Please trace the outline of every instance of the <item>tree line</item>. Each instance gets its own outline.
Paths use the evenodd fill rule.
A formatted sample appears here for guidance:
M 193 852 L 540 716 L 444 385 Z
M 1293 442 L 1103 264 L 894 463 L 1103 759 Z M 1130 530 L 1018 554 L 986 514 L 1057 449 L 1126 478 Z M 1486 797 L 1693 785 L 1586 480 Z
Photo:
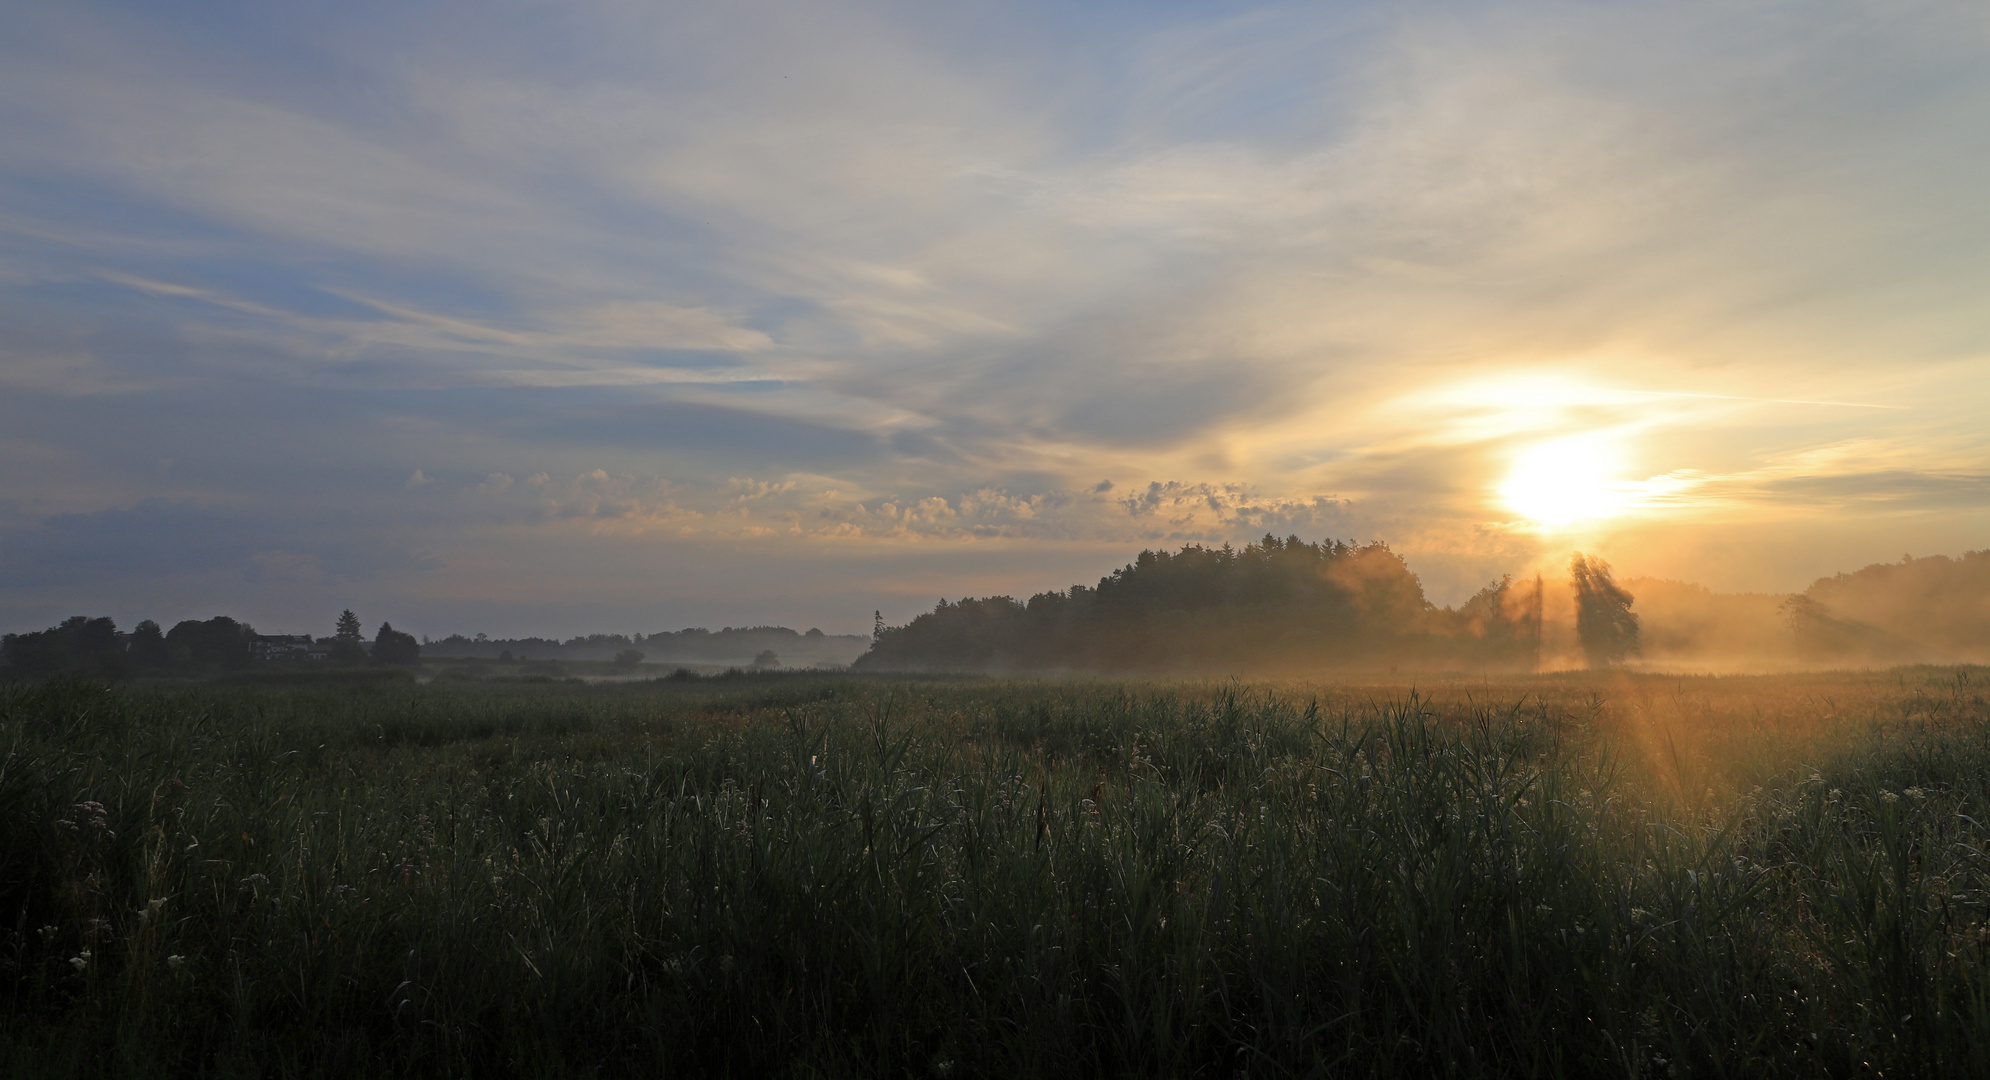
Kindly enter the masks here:
M 1178 552 L 1146 550 L 1094 586 L 1039 593 L 1022 602 L 1006 595 L 941 602 L 904 626 L 887 627 L 879 616 L 872 647 L 855 665 L 858 669 L 951 671 L 1272 672 L 1411 663 L 1530 671 L 1539 661 L 1541 645 L 1541 583 L 1516 583 L 1509 576 L 1491 583 L 1457 608 L 1434 606 L 1404 559 L 1380 542 L 1358 544 L 1331 539 L 1315 543 L 1269 535 L 1242 548 L 1184 545 Z M 1578 593 L 1578 635 L 1591 666 L 1606 666 L 1638 653 L 1638 623 L 1631 594 L 1615 583 L 1607 563 L 1577 554 L 1570 570 Z
M 65 674 L 108 679 L 133 677 L 213 674 L 249 668 L 257 662 L 301 666 L 319 664 L 335 668 L 412 665 L 420 660 L 420 642 L 383 621 L 369 643 L 356 614 L 347 609 L 336 618 L 332 635 L 315 639 L 308 635 L 260 635 L 248 624 L 226 616 L 179 622 L 168 631 L 149 618 L 122 633 L 111 618 L 74 616 L 46 630 L 0 636 L 0 677 L 43 678 Z
M 852 665 L 859 669 L 925 671 L 1045 671 L 1163 673 L 1295 671 L 1404 664 L 1531 671 L 1542 662 L 1542 582 L 1493 581 L 1457 608 L 1434 606 L 1403 559 L 1384 544 L 1267 536 L 1242 548 L 1186 545 L 1176 552 L 1147 550 L 1091 587 L 1077 585 L 1018 601 L 1008 595 L 945 601 L 901 627 L 876 624 L 870 648 Z M 353 611 L 340 614 L 330 637 L 266 636 L 227 616 L 183 621 L 167 632 L 147 619 L 125 634 L 108 618 L 73 617 L 50 629 L 0 638 L 0 677 L 33 678 L 69 673 L 105 678 L 226 672 L 261 662 L 338 667 L 409 665 L 422 659 L 424 644 L 383 622 L 369 644 Z M 754 627 L 711 632 L 697 629 L 648 636 L 595 635 L 566 641 L 453 636 L 426 647 L 431 654 L 523 659 L 527 647 L 535 653 L 605 650 L 631 666 L 645 658 L 637 644 L 677 652 L 754 647 L 756 668 L 779 664 L 769 639 L 800 648 L 833 640 L 818 630 Z M 1607 563 L 1576 553 L 1571 564 L 1577 636 L 1590 667 L 1606 667 L 1639 653 L 1639 623 L 1631 594 L 1615 582 Z

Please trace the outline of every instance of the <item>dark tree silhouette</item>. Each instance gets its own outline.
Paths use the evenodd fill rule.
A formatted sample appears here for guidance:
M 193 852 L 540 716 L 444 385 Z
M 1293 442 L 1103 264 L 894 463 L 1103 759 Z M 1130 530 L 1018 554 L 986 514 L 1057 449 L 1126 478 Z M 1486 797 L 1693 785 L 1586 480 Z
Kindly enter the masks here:
M 250 663 L 249 643 L 255 633 L 252 627 L 225 616 L 216 616 L 206 621 L 186 620 L 175 625 L 165 636 L 167 651 L 175 666 L 209 669 L 230 669 L 244 667 Z
M 641 651 L 634 649 L 628 649 L 620 652 L 616 655 L 613 662 L 617 667 L 633 668 L 641 664 L 646 655 Z
M 757 655 L 752 662 L 751 667 L 755 669 L 772 669 L 780 666 L 779 655 L 772 650 L 764 650 Z
M 1638 616 L 1630 610 L 1635 597 L 1615 583 L 1609 565 L 1601 559 L 1591 559 L 1578 552 L 1571 559 L 1571 575 L 1577 594 L 1577 635 L 1591 669 L 1602 669 L 1640 652 Z
M 127 646 L 127 655 L 134 671 L 145 672 L 162 670 L 169 665 L 170 659 L 165 637 L 158 623 L 147 618 L 136 625 L 130 637 Z
M 38 678 L 68 674 L 114 679 L 126 673 L 128 662 L 124 641 L 110 618 L 90 618 L 78 615 L 44 631 L 6 635 L 0 641 L 0 670 L 13 677 Z
M 344 609 L 336 621 L 331 656 L 332 662 L 343 665 L 354 665 L 364 662 L 367 655 L 364 645 L 360 621 L 352 609 Z
M 1177 551 L 1145 551 L 1091 588 L 1082 585 L 1032 596 L 1025 603 L 1006 596 L 945 600 L 904 627 L 879 627 L 872 648 L 855 667 L 887 670 L 1287 671 L 1422 661 L 1503 666 L 1524 666 L 1526 641 L 1506 624 L 1503 583 L 1495 583 L 1462 613 L 1428 604 L 1417 576 L 1384 543 L 1311 542 L 1269 535 L 1242 548 L 1186 545 Z
M 420 644 L 413 635 L 394 630 L 389 623 L 383 621 L 376 635 L 370 655 L 371 662 L 382 665 L 411 665 L 420 661 Z

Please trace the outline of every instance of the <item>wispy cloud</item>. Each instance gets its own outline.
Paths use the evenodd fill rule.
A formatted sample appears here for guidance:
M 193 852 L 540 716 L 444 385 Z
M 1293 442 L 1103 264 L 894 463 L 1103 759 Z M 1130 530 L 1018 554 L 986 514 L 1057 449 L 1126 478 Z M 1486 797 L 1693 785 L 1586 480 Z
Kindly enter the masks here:
M 608 543 L 633 565 L 656 543 L 719 566 L 718 543 L 840 573 L 878 549 L 1091 551 L 1278 532 L 1379 536 L 1443 566 L 1443 596 L 1530 552 L 1496 496 L 1503 470 L 1531 447 L 1577 435 L 1621 450 L 1631 571 L 1685 574 L 1647 530 L 1817 519 L 1848 506 L 1901 532 L 1984 506 L 1985 266 L 1989 15 L 1965 2 L 1584 6 L 1556 3 L 1158 8 L 1108 13 L 1013 5 L 922 10 L 849 3 L 500 8 L 468 27 L 418 6 L 286 13 L 246 5 L 198 23 L 167 7 L 26 3 L 0 15 L 0 417 L 11 431 L 0 492 L 28 524 L 60 513 L 129 511 L 150 495 L 300 514 L 296 476 L 353 512 L 324 521 L 326 549 L 401 527 L 424 536 L 381 581 L 414 566 L 532 564 L 586 596 L 603 585 L 535 554 Z M 1785 565 L 1738 547 L 1723 557 L 1786 588 L 1835 565 Z M 727 484 L 746 475 L 778 488 L 746 499 Z M 950 566 L 990 581 L 966 553 Z M 1874 523 L 1873 550 L 1900 545 Z

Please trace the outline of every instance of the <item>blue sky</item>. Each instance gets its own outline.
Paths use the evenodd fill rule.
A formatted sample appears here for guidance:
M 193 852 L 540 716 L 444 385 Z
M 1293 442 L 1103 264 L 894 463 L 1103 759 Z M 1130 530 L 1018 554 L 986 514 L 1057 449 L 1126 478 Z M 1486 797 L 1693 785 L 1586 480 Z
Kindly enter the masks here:
M 23 0 L 0 10 L 0 621 L 27 630 L 75 612 L 166 620 L 229 611 L 269 630 L 324 629 L 341 606 L 419 632 L 564 633 L 771 622 L 862 631 L 875 607 L 897 622 L 944 596 L 1031 591 L 1096 578 L 1143 545 L 1243 541 L 1268 531 L 1391 542 L 1444 602 L 1582 546 L 1637 574 L 1772 591 L 1883 558 L 1990 547 L 1990 454 L 1981 431 L 1990 382 L 1990 9 L 1972 3 L 784 4 L 52 4 Z

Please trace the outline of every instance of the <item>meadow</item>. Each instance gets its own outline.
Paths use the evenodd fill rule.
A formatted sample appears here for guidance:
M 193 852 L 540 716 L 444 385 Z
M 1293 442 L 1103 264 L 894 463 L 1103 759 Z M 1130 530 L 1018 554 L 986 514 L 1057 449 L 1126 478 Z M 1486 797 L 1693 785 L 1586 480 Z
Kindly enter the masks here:
M 80 682 L 0 686 L 0 1066 L 8 1076 L 1567 1076 L 1990 1076 L 1990 671 L 1911 667 L 1888 672 L 1709 678 L 1602 673 L 1488 679 L 1380 677 L 1320 683 L 1058 681 L 804 673 L 603 684 L 398 679 L 113 687 Z

